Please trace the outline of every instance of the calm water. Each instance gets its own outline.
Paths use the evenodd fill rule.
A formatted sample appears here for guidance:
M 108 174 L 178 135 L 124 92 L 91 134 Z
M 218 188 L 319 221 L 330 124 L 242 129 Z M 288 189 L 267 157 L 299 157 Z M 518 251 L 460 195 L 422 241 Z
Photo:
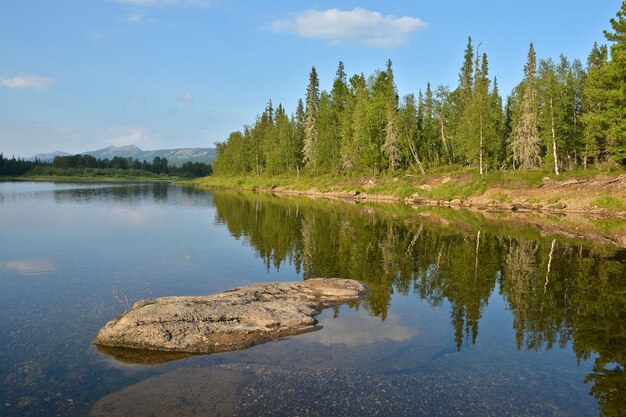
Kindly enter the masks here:
M 626 405 L 626 251 L 617 247 L 542 235 L 532 228 L 484 220 L 482 216 L 455 210 L 418 209 L 401 205 L 372 205 L 228 192 L 206 193 L 164 184 L 81 184 L 0 182 L 0 416 L 57 415 L 129 416 L 136 415 L 443 415 L 473 415 L 624 416 Z M 90 343 L 100 327 L 138 299 L 169 295 L 203 295 L 254 282 L 304 279 L 313 276 L 363 279 L 372 291 L 360 305 L 325 311 L 319 318 L 322 330 L 234 352 L 185 358 L 153 365 L 126 363 L 100 351 Z

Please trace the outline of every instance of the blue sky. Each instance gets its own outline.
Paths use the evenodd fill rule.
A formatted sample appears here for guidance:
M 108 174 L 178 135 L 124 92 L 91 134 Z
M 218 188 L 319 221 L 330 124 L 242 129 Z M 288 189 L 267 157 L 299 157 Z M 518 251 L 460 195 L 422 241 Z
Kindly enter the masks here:
M 417 93 L 426 83 L 456 85 L 468 34 L 488 54 L 491 75 L 497 75 L 501 91 L 507 94 L 520 81 L 529 43 L 533 41 L 539 58 L 565 56 L 584 60 L 595 41 L 604 42 L 602 32 L 620 7 L 621 1 L 529 0 L 523 2 L 503 1 L 330 1 L 126 0 L 4 0 L 0 6 L 0 153 L 25 157 L 38 153 L 55 151 L 80 152 L 115 145 L 135 144 L 143 149 L 187 147 L 211 147 L 245 124 L 251 124 L 270 98 L 293 112 L 299 97 L 303 97 L 312 64 L 317 68 L 322 89 L 330 89 L 339 59 L 344 62 L 348 75 L 362 72 L 367 76 L 392 58 L 399 94 Z

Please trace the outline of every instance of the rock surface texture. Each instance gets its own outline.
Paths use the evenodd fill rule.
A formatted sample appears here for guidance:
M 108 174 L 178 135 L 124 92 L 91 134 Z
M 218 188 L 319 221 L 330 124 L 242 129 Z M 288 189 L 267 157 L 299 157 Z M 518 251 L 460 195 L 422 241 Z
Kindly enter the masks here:
M 157 298 L 136 302 L 131 309 L 105 325 L 99 332 L 94 341 L 95 345 L 171 352 L 202 353 L 221 352 L 245 348 L 284 336 L 298 334 L 316 329 L 317 320 L 313 317 L 325 308 L 349 302 L 356 302 L 366 294 L 368 288 L 357 281 L 332 278 L 318 278 L 295 282 L 261 283 L 234 289 L 218 294 L 206 296 L 177 296 Z

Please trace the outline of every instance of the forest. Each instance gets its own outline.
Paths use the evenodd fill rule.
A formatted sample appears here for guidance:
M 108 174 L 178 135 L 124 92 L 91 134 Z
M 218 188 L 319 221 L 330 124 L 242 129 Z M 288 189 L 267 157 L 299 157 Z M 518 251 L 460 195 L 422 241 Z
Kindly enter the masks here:
M 200 162 L 186 162 L 180 166 L 170 165 L 166 158 L 156 157 L 150 162 L 130 158 L 116 157 L 110 159 L 99 159 L 89 155 L 83 154 L 68 156 L 56 156 L 52 162 L 37 160 L 32 161 L 13 158 L 8 159 L 0 152 L 0 176 L 20 176 L 24 175 L 33 176 L 110 176 L 117 177 L 166 175 L 189 178 L 195 178 L 210 175 L 212 171 L 212 165 Z
M 506 98 L 500 94 L 496 77 L 490 74 L 487 54 L 469 37 L 456 87 L 427 85 L 424 91 L 399 97 L 395 83 L 392 60 L 388 60 L 384 70 L 378 70 L 367 77 L 361 73 L 348 78 L 343 62 L 339 62 L 331 91 L 320 91 L 316 67 L 311 68 L 305 98 L 299 100 L 295 113 L 290 115 L 280 103 L 276 108 L 271 99 L 253 124 L 230 134 L 227 140 L 218 144 L 214 170 L 217 175 L 314 175 L 322 174 L 345 175 L 420 175 L 434 169 L 469 167 L 483 173 L 496 170 L 548 170 L 557 175 L 566 170 L 594 168 L 623 170 L 626 166 L 626 0 L 611 23 L 612 31 L 603 32 L 608 44 L 594 44 L 585 63 L 565 57 L 537 59 L 533 43 L 529 46 L 523 78 Z

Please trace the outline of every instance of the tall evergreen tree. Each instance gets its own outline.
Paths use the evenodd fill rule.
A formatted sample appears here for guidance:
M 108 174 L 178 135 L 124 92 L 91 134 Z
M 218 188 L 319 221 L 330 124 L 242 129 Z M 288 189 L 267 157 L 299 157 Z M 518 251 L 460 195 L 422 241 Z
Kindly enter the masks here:
M 330 155 L 330 165 L 333 171 L 338 172 L 341 168 L 341 149 L 343 137 L 345 133 L 345 125 L 349 125 L 349 116 L 346 111 L 350 97 L 345 70 L 343 62 L 340 61 L 338 66 L 330 95 L 331 113 L 331 118 L 332 142 L 330 145 L 331 150 Z
M 504 112 L 503 131 L 502 138 L 503 142 L 501 148 L 501 161 L 503 166 L 513 166 L 513 151 L 511 147 L 511 142 L 508 140 L 512 137 L 514 114 L 517 102 L 516 91 L 514 90 L 511 95 L 507 96 Z
M 317 173 L 331 172 L 334 167 L 334 155 L 336 144 L 338 140 L 336 128 L 335 112 L 334 114 L 331 95 L 326 91 L 322 91 L 320 95 L 317 111 L 316 120 L 317 142 L 315 148 L 315 157 L 316 165 L 315 169 Z
M 303 148 L 304 144 L 305 132 L 306 115 L 304 105 L 301 97 L 298 101 L 297 106 L 296 113 L 294 117 L 295 127 L 295 134 L 294 147 L 293 151 L 296 156 L 297 160 L 296 169 L 298 173 L 301 171 L 303 162 Z
M 540 140 L 538 131 L 537 114 L 536 82 L 535 78 L 536 72 L 536 57 L 533 44 L 531 43 L 529 48 L 527 64 L 524 69 L 524 78 L 519 112 L 518 117 L 513 129 L 511 144 L 513 150 L 514 164 L 523 168 L 531 169 L 539 167 L 541 161 L 540 152 Z
M 440 163 L 442 156 L 442 147 L 441 140 L 439 136 L 438 122 L 435 119 L 435 100 L 430 83 L 427 83 L 426 89 L 423 100 L 421 119 L 421 138 L 423 143 L 422 147 L 429 162 L 433 165 L 437 165 Z
M 363 74 L 353 76 L 350 80 L 350 88 L 352 99 L 348 106 L 350 118 L 349 127 L 349 131 L 344 136 L 341 153 L 342 157 L 342 168 L 349 172 L 363 172 L 367 167 L 371 167 L 372 160 L 367 156 L 370 155 L 371 145 L 369 126 L 370 120 L 370 110 L 369 93 L 366 81 Z
M 564 96 L 564 85 L 559 82 L 556 66 L 551 59 L 540 60 L 537 83 L 540 113 L 539 111 L 539 118 L 542 129 L 541 133 L 545 143 L 547 160 L 551 162 L 554 172 L 557 176 L 560 174 L 559 165 L 559 160 L 557 152 L 557 131 L 559 136 L 559 142 L 562 143 L 562 136 L 564 128 L 563 124 L 565 120 L 565 107 L 563 102 Z
M 584 87 L 586 80 L 586 73 L 580 60 L 576 59 L 569 63 L 566 57 L 562 56 L 558 68 L 558 74 L 564 85 L 565 119 L 565 134 L 567 138 L 563 148 L 563 155 L 567 162 L 569 169 L 573 169 L 574 165 L 578 163 L 583 151 L 583 126 L 580 120 L 583 109 L 583 99 Z
M 471 37 L 468 37 L 468 42 L 464 54 L 464 61 L 459 74 L 459 88 L 462 106 L 467 105 L 472 95 L 474 76 L 474 51 Z
M 605 92 L 602 87 L 602 68 L 608 63 L 608 50 L 606 45 L 599 46 L 595 42 L 587 60 L 587 78 L 583 92 L 582 108 L 583 112 L 581 118 L 583 125 L 583 166 L 585 170 L 589 162 L 594 161 L 600 156 L 600 147 L 604 142 L 604 137 L 606 130 L 603 119 L 599 116 L 606 104 L 603 96 Z
M 415 97 L 411 94 L 404 97 L 404 103 L 399 112 L 399 134 L 402 139 L 400 148 L 403 159 L 412 171 L 416 171 L 415 165 L 424 176 L 425 170 L 417 150 L 416 143 L 418 139 L 418 117 Z
M 451 97 L 453 109 L 451 120 L 455 154 L 454 155 L 457 162 L 466 162 L 467 148 L 469 142 L 465 114 L 472 98 L 474 83 L 474 69 L 475 65 L 474 54 L 474 50 L 471 37 L 468 37 L 467 45 L 464 54 L 463 64 L 459 73 L 459 83 Z
M 610 46 L 611 55 L 610 60 L 600 64 L 604 54 L 600 48 L 595 47 L 590 59 L 595 66 L 590 67 L 584 94 L 588 109 L 582 117 L 585 124 L 585 139 L 587 143 L 592 141 L 596 143 L 599 157 L 605 160 L 612 160 L 622 164 L 626 164 L 626 99 L 626 1 L 624 1 L 615 18 L 611 19 L 612 32 L 606 31 L 604 33 L 607 40 L 614 43 Z
M 441 141 L 442 159 L 448 163 L 450 163 L 452 159 L 452 152 L 449 141 L 449 125 L 452 111 L 451 94 L 449 90 L 446 86 L 438 86 L 435 92 L 434 109 L 434 117 L 438 126 L 438 133 Z
M 504 161 L 505 143 L 505 117 L 502 106 L 502 99 L 499 92 L 498 82 L 496 77 L 494 77 L 492 91 L 490 95 L 490 119 L 493 124 L 494 134 L 493 141 L 490 145 L 490 150 L 492 159 L 495 166 L 501 166 Z
M 389 168 L 393 174 L 400 164 L 400 149 L 397 114 L 398 110 L 398 100 L 396 87 L 394 81 L 392 63 L 390 59 L 387 62 L 386 72 L 387 78 L 387 94 L 386 115 L 385 138 L 381 150 L 387 156 L 389 163 Z
M 316 125 L 316 121 L 319 99 L 319 81 L 315 67 L 312 67 L 309 77 L 309 84 L 307 89 L 306 102 L 306 115 L 304 127 L 304 132 L 303 155 L 305 164 L 310 167 L 311 171 L 315 174 L 316 166 L 316 158 L 315 158 L 318 135 Z

